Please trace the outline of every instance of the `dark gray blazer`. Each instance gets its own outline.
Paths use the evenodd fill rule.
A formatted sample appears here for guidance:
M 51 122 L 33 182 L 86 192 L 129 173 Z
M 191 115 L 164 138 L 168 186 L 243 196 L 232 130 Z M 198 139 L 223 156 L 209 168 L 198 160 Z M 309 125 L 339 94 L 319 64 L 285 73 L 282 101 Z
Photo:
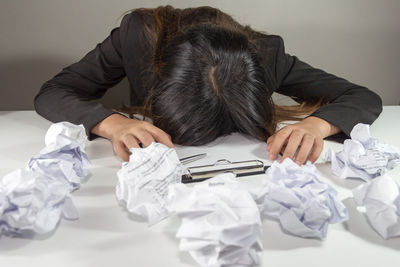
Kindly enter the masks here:
M 104 95 L 107 89 L 117 84 L 126 76 L 130 84 L 130 101 L 131 105 L 139 106 L 143 104 L 148 92 L 146 81 L 150 80 L 151 74 L 151 50 L 143 43 L 144 23 L 150 23 L 147 19 L 143 19 L 138 13 L 133 12 L 123 17 L 120 27 L 113 29 L 108 37 L 79 61 L 65 68 L 51 79 L 44 83 L 34 100 L 35 108 L 38 114 L 53 122 L 68 121 L 77 124 L 83 124 L 90 141 L 97 136 L 89 131 L 103 119 L 115 112 L 92 100 L 100 98 Z M 312 115 L 323 119 L 338 127 L 348 136 L 355 124 L 360 122 L 370 124 L 377 118 L 382 109 L 382 102 L 378 95 L 366 88 L 352 83 L 346 80 L 311 66 L 301 61 L 297 57 L 286 54 L 283 41 L 279 35 L 263 35 L 257 41 L 262 62 L 274 91 L 289 96 L 298 101 L 305 99 L 317 99 L 321 98 L 330 102 L 316 111 Z

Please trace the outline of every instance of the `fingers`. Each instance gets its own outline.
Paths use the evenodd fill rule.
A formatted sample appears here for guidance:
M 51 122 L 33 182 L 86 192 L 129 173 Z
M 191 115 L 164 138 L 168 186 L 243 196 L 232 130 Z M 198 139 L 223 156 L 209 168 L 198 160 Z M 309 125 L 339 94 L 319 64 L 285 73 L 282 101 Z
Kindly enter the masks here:
M 171 139 L 170 135 L 169 135 L 162 130 L 156 127 L 151 124 L 147 124 L 146 123 L 145 128 L 149 133 L 151 133 L 155 140 L 156 141 L 165 145 L 171 148 L 175 147 L 174 146 L 171 140 Z
M 308 134 L 307 134 L 303 136 L 303 137 L 299 151 L 296 157 L 295 162 L 299 165 L 304 164 L 307 159 L 313 147 L 315 139 L 312 135 Z
M 146 131 L 138 131 L 136 134 L 136 136 L 141 143 L 146 147 L 150 145 L 154 140 L 153 136 L 148 132 Z
M 308 159 L 309 160 L 313 163 L 317 160 L 323 149 L 323 140 L 321 139 L 316 139 L 313 145 L 313 150 Z
M 294 159 L 293 158 L 303 138 L 304 133 L 298 130 L 294 130 L 291 134 L 288 141 L 287 145 L 284 151 L 283 155 L 281 159 L 281 162 L 286 158 Z
M 273 142 L 275 135 L 273 135 L 269 137 L 266 142 L 267 144 L 267 148 L 268 152 L 270 152 L 271 146 L 271 145 Z
M 270 143 L 267 145 L 270 147 L 269 150 L 269 154 L 268 159 L 270 160 L 274 160 L 276 159 L 278 154 L 281 150 L 287 139 L 290 135 L 292 131 L 292 129 L 288 127 L 285 127 L 274 135 L 273 134 L 273 138 L 270 137 L 271 139 Z
M 137 139 L 132 135 L 128 135 L 130 134 L 123 136 L 122 140 L 121 140 L 114 142 L 114 150 L 117 155 L 124 161 L 129 161 L 130 152 L 129 151 L 130 148 L 135 148 L 139 147 L 139 145 Z
M 122 141 L 128 149 L 135 147 L 135 148 L 139 147 L 138 141 L 137 140 L 133 135 L 129 134 L 128 134 L 124 136 L 123 135 Z
M 273 141 L 274 135 L 270 136 L 267 140 L 266 143 L 269 144 Z
M 156 141 L 165 145 L 171 148 L 175 147 L 174 146 L 169 135 L 160 129 L 150 123 L 133 119 L 128 119 L 114 129 L 111 140 L 113 144 L 114 151 L 121 159 L 125 161 L 129 161 L 130 152 L 129 149 L 134 148 L 139 148 L 139 144 L 141 144 L 145 147 L 148 147 L 152 143 Z
M 271 160 L 275 160 L 280 152 L 283 152 L 282 157 L 280 162 L 282 162 L 285 158 L 289 158 L 295 161 L 299 165 L 303 164 L 308 160 L 314 163 L 318 158 L 323 148 L 323 139 L 309 131 L 296 127 L 291 128 L 290 126 L 284 128 L 268 138 L 267 141 L 267 149 L 269 154 L 268 159 Z
M 128 152 L 126 147 L 123 142 L 119 141 L 115 142 L 114 141 L 113 145 L 115 153 L 124 161 L 129 161 L 129 156 L 130 156 Z

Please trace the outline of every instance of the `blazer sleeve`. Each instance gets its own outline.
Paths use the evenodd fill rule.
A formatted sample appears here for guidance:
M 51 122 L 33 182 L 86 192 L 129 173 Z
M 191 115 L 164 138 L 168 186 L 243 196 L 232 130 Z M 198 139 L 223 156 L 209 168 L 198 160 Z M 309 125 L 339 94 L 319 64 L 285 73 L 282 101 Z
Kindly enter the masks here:
M 293 56 L 285 53 L 284 43 L 282 38 L 278 36 L 279 42 L 276 58 L 276 74 L 277 88 L 276 92 L 292 97 L 295 101 L 315 101 L 321 99 L 328 104 L 321 107 L 311 115 L 323 119 L 336 126 L 349 137 L 352 129 L 357 123 L 372 124 L 382 111 L 382 100 L 377 94 L 362 86 L 353 83 L 317 68 L 315 68 Z
M 123 17 L 120 27 L 114 28 L 106 39 L 89 52 L 79 61 L 65 68 L 51 79 L 43 84 L 34 100 L 34 105 L 38 114 L 53 122 L 68 121 L 75 124 L 83 124 L 89 140 L 96 138 L 90 131 L 96 124 L 115 112 L 99 103 L 93 100 L 101 98 L 109 88 L 117 84 L 126 76 L 122 61 L 121 46 L 121 41 L 127 34 L 129 22 L 132 13 Z

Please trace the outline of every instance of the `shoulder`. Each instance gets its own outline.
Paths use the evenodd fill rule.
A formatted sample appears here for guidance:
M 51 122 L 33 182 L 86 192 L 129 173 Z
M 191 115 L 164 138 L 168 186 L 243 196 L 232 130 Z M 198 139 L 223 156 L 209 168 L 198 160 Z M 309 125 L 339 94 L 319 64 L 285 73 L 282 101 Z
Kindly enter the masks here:
M 121 40 L 125 40 L 131 35 L 143 32 L 144 27 L 147 20 L 147 19 L 144 18 L 145 16 L 139 12 L 134 10 L 127 14 L 123 16 L 122 20 L 121 21 L 120 28 Z
M 259 54 L 262 58 L 263 60 L 267 61 L 268 64 L 272 65 L 276 63 L 276 59 L 280 56 L 285 53 L 284 48 L 284 44 L 283 39 L 281 36 L 277 35 L 271 35 L 263 34 L 258 38 L 254 40 L 253 41 L 257 48 L 257 50 Z
M 283 44 L 283 39 L 281 36 L 273 34 L 267 34 L 261 33 L 257 39 L 254 39 L 258 42 L 264 46 L 271 47 L 277 47 Z
M 283 39 L 281 36 L 277 35 L 262 34 L 259 38 L 253 40 L 253 42 L 256 46 L 257 52 L 259 56 L 260 62 L 266 71 L 268 76 L 275 81 L 276 85 L 280 75 L 281 69 L 281 65 L 285 58 L 285 52 Z
M 151 23 L 149 16 L 139 11 L 134 10 L 123 17 L 120 26 L 120 40 L 122 53 L 125 64 L 137 64 L 139 59 L 141 59 L 145 54 L 149 53 L 149 49 L 148 40 L 146 33 L 146 24 Z

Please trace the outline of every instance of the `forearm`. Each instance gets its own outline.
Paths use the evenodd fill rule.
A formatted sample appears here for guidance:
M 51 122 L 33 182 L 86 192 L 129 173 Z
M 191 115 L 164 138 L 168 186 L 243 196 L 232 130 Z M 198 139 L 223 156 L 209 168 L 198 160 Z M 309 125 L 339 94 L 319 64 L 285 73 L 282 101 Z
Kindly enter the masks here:
M 348 137 L 350 133 L 354 126 L 359 123 L 372 124 L 382 111 L 382 102 L 379 96 L 367 89 L 359 88 L 339 97 L 330 103 L 323 106 L 312 114 L 310 115 L 313 116 L 318 117 L 333 124 L 338 126 Z
M 365 87 L 351 82 L 335 75 L 314 67 L 300 60 L 296 57 L 285 54 L 283 42 L 281 39 L 281 44 L 276 57 L 276 75 L 279 87 L 276 92 L 289 96 L 300 102 L 316 102 L 322 100 L 323 103 L 327 103 L 322 106 L 309 117 L 317 117 L 330 123 L 338 127 L 342 132 L 348 136 L 355 125 L 359 123 L 371 124 L 378 116 L 382 109 L 382 101 L 378 95 Z
M 115 112 L 105 107 L 99 103 L 82 99 L 79 96 L 72 93 L 68 90 L 56 84 L 45 83 L 42 87 L 40 91 L 36 96 L 34 101 L 36 112 L 40 115 L 54 123 L 62 121 L 67 121 L 76 124 L 82 124 L 85 128 L 88 139 L 91 140 L 96 137 L 91 134 L 90 129 L 92 128 L 98 123 Z

